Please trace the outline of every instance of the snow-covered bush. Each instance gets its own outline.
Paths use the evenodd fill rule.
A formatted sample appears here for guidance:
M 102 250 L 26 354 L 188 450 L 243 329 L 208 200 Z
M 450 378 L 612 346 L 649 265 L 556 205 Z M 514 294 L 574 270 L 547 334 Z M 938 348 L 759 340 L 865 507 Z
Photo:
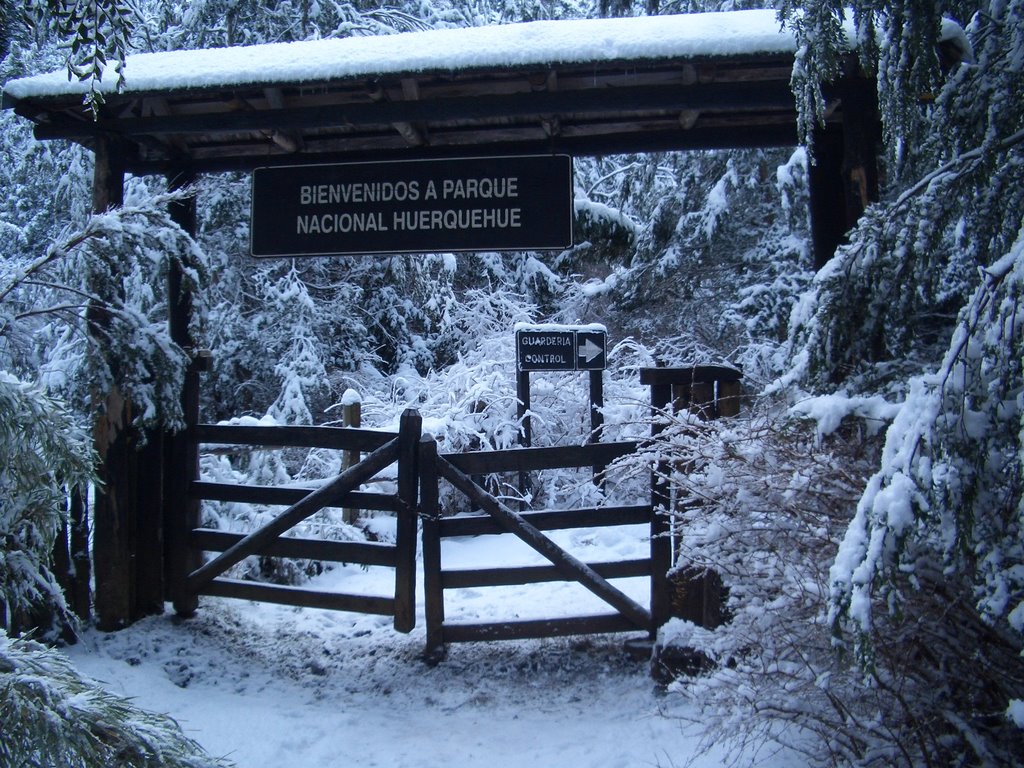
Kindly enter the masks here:
M 66 489 L 91 478 L 90 451 L 87 435 L 60 404 L 46 396 L 39 387 L 25 383 L 6 372 L 0 370 L 0 628 L 12 632 L 36 626 L 49 637 L 74 622 L 67 611 L 63 595 L 50 566 L 54 544 L 64 520 Z
M 878 73 L 880 107 L 888 141 L 886 199 L 871 208 L 830 263 L 821 270 L 793 315 L 790 370 L 784 381 L 815 392 L 842 390 L 866 399 L 880 395 L 904 401 L 887 433 L 881 459 L 861 492 L 829 575 L 829 611 L 821 619 L 835 634 L 835 646 L 858 664 L 865 684 L 846 695 L 867 702 L 874 693 L 895 697 L 898 705 L 875 717 L 869 708 L 852 720 L 863 734 L 890 735 L 890 742 L 855 755 L 860 762 L 1013 765 L 1022 753 L 1020 728 L 1015 724 L 1024 678 L 1022 610 L 1021 485 L 1020 393 L 1023 386 L 1019 321 L 1024 189 L 1020 172 L 1024 142 L 1024 106 L 1019 97 L 1024 60 L 1024 2 L 1001 0 L 976 4 L 851 3 L 864 65 Z M 843 45 L 839 4 L 807 4 L 794 20 L 801 47 L 795 77 L 806 127 L 814 122 L 814 84 L 829 78 Z M 961 62 L 941 61 L 938 51 L 954 42 Z M 965 23 L 967 37 L 941 15 L 945 12 Z
M 141 710 L 128 700 L 110 693 L 98 683 L 81 677 L 61 653 L 29 640 L 12 640 L 0 632 L 0 738 L 0 764 L 8 766 L 87 768 L 104 765 L 128 768 L 210 768 L 230 765 L 226 761 L 208 756 L 197 743 L 187 737 L 171 718 Z
M 740 418 L 703 423 L 685 415 L 665 419 L 666 429 L 638 456 L 624 461 L 639 473 L 660 460 L 671 468 L 679 574 L 713 573 L 721 579 L 726 597 L 723 625 L 705 627 L 675 618 L 661 630 L 661 641 L 705 662 L 700 676 L 681 678 L 669 689 L 700 706 L 699 724 L 708 745 L 729 745 L 739 752 L 779 743 L 806 754 L 812 763 L 840 766 L 1016 765 L 1024 743 L 1024 734 L 1007 715 L 1024 688 L 1017 645 L 1006 631 L 982 619 L 973 606 L 969 585 L 934 568 L 918 568 L 916 588 L 901 594 L 900 610 L 874 613 L 870 663 L 861 655 L 844 652 L 830 624 L 832 568 L 851 514 L 877 462 L 881 446 L 877 418 L 891 416 L 893 406 L 835 397 L 789 412 L 764 402 Z

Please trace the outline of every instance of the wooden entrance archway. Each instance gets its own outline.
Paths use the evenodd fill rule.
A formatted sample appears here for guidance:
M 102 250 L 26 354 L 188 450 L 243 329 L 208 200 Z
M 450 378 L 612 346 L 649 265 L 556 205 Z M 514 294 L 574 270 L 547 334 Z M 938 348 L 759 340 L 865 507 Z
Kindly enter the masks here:
M 171 187 L 186 184 L 201 174 L 287 164 L 553 153 L 581 156 L 676 150 L 796 146 L 796 108 L 790 85 L 796 43 L 771 10 L 721 13 L 546 22 L 196 51 L 129 56 L 123 92 L 108 92 L 97 119 L 81 104 L 85 85 L 69 81 L 64 70 L 5 84 L 2 104 L 35 123 L 36 138 L 76 141 L 95 152 L 94 207 L 99 212 L 122 202 L 124 174 L 163 174 Z M 102 628 L 115 628 L 162 606 L 165 584 L 143 565 L 162 556 L 163 509 L 195 505 L 176 478 L 188 477 L 197 459 L 193 447 L 179 436 L 151 437 L 148 449 L 162 455 L 140 461 L 117 418 L 103 420 L 109 434 L 98 436 L 105 486 L 97 498 L 97 519 L 105 521 L 103 559 L 97 562 L 97 610 Z M 826 89 L 826 122 L 817 139 L 817 163 L 811 171 L 811 218 L 817 264 L 822 265 L 877 191 L 874 148 L 880 137 L 872 83 L 852 71 Z M 168 288 L 171 337 L 186 350 L 194 346 L 188 334 L 190 298 L 182 293 L 181 275 L 171 272 Z M 199 357 L 187 376 L 183 399 L 187 418 L 196 419 Z M 178 203 L 172 214 L 187 232 L 196 233 L 193 203 Z M 138 554 L 125 532 L 150 531 L 149 552 Z

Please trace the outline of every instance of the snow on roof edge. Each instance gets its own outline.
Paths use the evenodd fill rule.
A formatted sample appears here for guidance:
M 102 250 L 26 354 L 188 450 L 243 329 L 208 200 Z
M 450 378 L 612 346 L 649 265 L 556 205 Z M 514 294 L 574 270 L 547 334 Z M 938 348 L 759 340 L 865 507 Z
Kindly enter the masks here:
M 313 83 L 349 77 L 431 71 L 454 71 L 488 67 L 515 67 L 543 64 L 564 64 L 604 61 L 794 53 L 796 46 L 792 33 L 782 28 L 775 10 L 750 10 L 677 15 L 529 22 L 490 26 L 439 29 L 382 36 L 335 38 L 312 41 L 130 55 L 126 61 L 124 93 L 255 85 Z M 3 86 L 3 106 L 9 108 L 11 100 L 84 94 L 90 83 L 69 80 L 65 68 L 54 72 L 12 80 Z M 99 90 L 113 92 L 113 82 L 101 81 Z

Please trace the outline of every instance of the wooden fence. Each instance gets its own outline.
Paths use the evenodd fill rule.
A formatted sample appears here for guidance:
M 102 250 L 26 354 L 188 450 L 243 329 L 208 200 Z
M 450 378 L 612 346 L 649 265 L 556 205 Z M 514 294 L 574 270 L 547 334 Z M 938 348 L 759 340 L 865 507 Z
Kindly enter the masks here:
M 315 490 L 191 481 L 189 495 L 194 507 L 183 519 L 185 552 L 193 567 L 181 567 L 175 602 L 178 613 L 192 613 L 200 594 L 393 616 L 396 630 L 408 633 L 415 625 L 417 474 L 421 418 L 412 408 L 403 414 L 398 434 L 331 427 L 284 427 L 196 425 L 191 436 L 197 450 L 200 445 L 234 445 L 272 447 L 314 447 L 367 453 L 363 459 Z M 226 571 L 250 555 L 302 558 L 395 568 L 394 594 L 385 596 L 350 595 L 234 579 L 223 576 Z M 398 517 L 395 544 L 314 540 L 284 536 L 288 531 L 326 506 L 391 511 Z M 261 528 L 245 535 L 201 528 L 198 519 L 198 505 L 203 500 L 228 501 L 286 506 L 285 510 Z M 397 491 L 391 494 L 363 492 L 356 490 L 385 468 L 398 462 Z M 220 553 L 202 564 L 202 551 Z
M 603 466 L 636 450 L 636 443 L 608 443 L 556 448 L 531 448 L 468 454 L 438 455 L 435 441 L 423 440 L 420 459 L 420 493 L 427 634 L 426 657 L 440 659 L 447 643 L 641 630 L 652 635 L 665 619 L 659 607 L 666 602 L 654 592 L 664 588 L 664 580 L 654 576 L 669 571 L 672 545 L 663 533 L 663 524 L 650 503 L 631 506 L 517 513 L 478 485 L 471 477 L 501 472 L 523 473 L 545 469 Z M 594 615 L 472 624 L 446 622 L 444 590 L 461 588 L 532 584 L 559 580 L 577 581 L 612 607 L 615 611 Z M 650 557 L 625 561 L 584 563 L 555 544 L 544 531 L 620 525 L 647 524 L 651 530 Z M 513 533 L 548 560 L 551 565 L 458 570 L 446 570 L 442 564 L 441 543 L 444 538 Z M 443 479 L 472 501 L 482 513 L 449 517 L 441 516 L 439 485 Z M 610 584 L 609 579 L 636 576 L 651 577 L 653 613 Z

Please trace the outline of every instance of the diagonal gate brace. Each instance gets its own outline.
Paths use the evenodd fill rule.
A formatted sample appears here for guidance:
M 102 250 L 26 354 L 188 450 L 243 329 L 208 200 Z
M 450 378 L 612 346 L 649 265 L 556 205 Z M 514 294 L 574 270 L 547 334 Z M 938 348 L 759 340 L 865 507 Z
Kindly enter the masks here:
M 649 611 L 612 585 L 589 566 L 561 548 L 524 518 L 479 487 L 472 479 L 443 457 L 438 456 L 438 472 L 497 521 L 507 531 L 514 534 L 550 561 L 563 576 L 578 582 L 617 610 L 641 629 L 650 631 L 653 620 Z

